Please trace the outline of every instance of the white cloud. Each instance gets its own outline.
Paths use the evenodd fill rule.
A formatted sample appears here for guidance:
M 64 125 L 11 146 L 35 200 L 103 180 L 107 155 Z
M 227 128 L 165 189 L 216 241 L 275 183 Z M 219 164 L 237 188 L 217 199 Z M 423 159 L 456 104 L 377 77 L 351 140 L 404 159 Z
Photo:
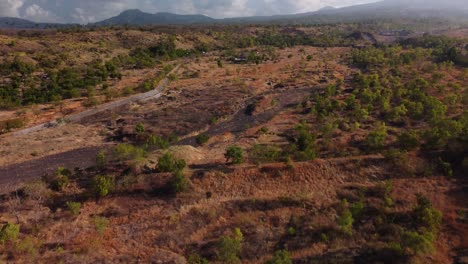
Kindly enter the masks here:
M 58 20 L 58 18 L 49 11 L 46 10 L 36 4 L 29 5 L 31 6 L 26 7 L 23 14 L 23 18 L 25 18 L 33 21 L 42 22 L 54 22 Z
M 4 16 L 17 17 L 19 16 L 19 9 L 23 6 L 24 2 L 21 0 L 0 0 L 0 16 Z

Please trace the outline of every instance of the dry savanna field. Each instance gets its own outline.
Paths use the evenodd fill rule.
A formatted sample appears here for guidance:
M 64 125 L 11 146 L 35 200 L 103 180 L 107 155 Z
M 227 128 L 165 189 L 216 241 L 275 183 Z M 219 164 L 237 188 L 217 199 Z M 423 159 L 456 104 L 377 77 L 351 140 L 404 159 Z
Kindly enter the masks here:
M 404 263 L 468 263 L 468 188 L 466 174 L 468 170 L 468 111 L 467 28 L 454 26 L 438 29 L 437 34 L 424 34 L 416 28 L 401 36 L 380 33 L 390 25 L 383 23 L 300 26 L 271 26 L 112 27 L 88 29 L 30 30 L 1 30 L 0 38 L 0 263 Z M 160 91 L 141 101 L 138 95 Z M 92 109 L 92 114 L 79 114 Z

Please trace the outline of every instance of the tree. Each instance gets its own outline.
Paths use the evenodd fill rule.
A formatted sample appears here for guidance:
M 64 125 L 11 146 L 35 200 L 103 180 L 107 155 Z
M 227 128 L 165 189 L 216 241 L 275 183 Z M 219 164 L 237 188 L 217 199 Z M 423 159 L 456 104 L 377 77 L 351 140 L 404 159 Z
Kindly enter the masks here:
M 226 159 L 226 162 L 232 161 L 233 164 L 241 164 L 243 161 L 243 151 L 240 147 L 233 145 L 228 147 L 225 154 L 224 155 Z
M 67 169 L 63 167 L 58 167 L 53 178 L 51 184 L 52 189 L 56 190 L 57 191 L 61 191 L 66 187 L 68 186 L 69 182 L 69 177 L 71 176 L 71 172 Z
M 75 216 L 79 215 L 81 208 L 81 203 L 77 202 L 67 202 L 66 204 L 68 209 L 71 213 L 74 217 Z
M 107 164 L 107 160 L 106 156 L 105 151 L 101 151 L 97 154 L 96 159 L 96 164 L 99 169 L 103 169 L 106 165 Z

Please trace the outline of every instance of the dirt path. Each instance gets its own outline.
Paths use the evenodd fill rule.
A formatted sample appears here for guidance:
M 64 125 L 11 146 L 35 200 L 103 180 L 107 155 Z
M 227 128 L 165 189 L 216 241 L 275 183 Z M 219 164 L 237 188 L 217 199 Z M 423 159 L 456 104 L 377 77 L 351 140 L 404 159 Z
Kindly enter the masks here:
M 84 111 L 80 113 L 70 115 L 64 118 L 69 122 L 74 123 L 79 123 L 84 119 L 88 117 L 92 116 L 105 111 L 114 109 L 133 102 L 142 101 L 146 101 L 152 99 L 156 99 L 160 97 L 169 83 L 170 81 L 168 77 L 166 77 L 156 88 L 148 92 L 134 95 L 120 100 L 101 105 L 95 108 Z M 10 135 L 17 136 L 24 135 L 39 131 L 50 128 L 58 126 L 60 124 L 56 121 L 52 121 L 45 123 L 41 124 L 14 132 Z M 179 63 L 167 76 L 169 75 L 175 73 L 181 68 Z
M 0 192 L 10 191 L 12 187 L 22 182 L 30 180 L 38 179 L 45 174 L 54 172 L 59 167 L 64 167 L 72 170 L 76 168 L 87 168 L 95 164 L 95 158 L 97 154 L 103 147 L 88 147 L 74 150 L 48 156 L 38 159 L 17 164 L 15 164 L 0 168 Z

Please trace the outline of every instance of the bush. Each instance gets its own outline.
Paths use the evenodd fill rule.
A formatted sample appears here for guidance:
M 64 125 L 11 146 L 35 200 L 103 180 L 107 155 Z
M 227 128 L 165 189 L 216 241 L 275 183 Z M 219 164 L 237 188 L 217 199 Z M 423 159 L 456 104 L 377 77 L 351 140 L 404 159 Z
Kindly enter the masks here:
M 109 220 L 108 219 L 104 217 L 99 217 L 97 216 L 93 218 L 93 222 L 96 230 L 98 233 L 98 234 L 103 235 L 109 224 Z
M 106 164 L 107 164 L 107 160 L 105 151 L 101 151 L 97 154 L 96 159 L 96 164 L 99 169 L 101 169 L 105 168 Z
M 403 234 L 402 239 L 402 243 L 403 248 L 409 250 L 414 254 L 418 255 L 419 254 L 428 253 L 432 252 L 434 248 L 432 243 L 433 243 L 432 239 L 434 238 L 429 235 L 430 236 L 426 236 L 423 234 L 419 234 L 418 232 L 408 231 Z
M 226 159 L 226 162 L 232 161 L 233 164 L 239 164 L 243 163 L 244 158 L 243 157 L 243 151 L 240 147 L 233 145 L 228 147 L 225 154 L 224 155 Z
M 145 132 L 145 128 L 144 124 L 140 123 L 135 126 L 135 131 L 137 134 L 141 134 Z
M 262 163 L 273 162 L 277 161 L 281 158 L 282 154 L 282 150 L 279 148 L 274 146 L 260 145 L 256 144 L 250 152 L 249 155 L 249 159 L 255 163 L 259 164 Z
M 166 149 L 169 147 L 170 143 L 168 140 L 161 137 L 154 135 L 152 135 L 148 138 L 147 143 L 148 145 L 152 147 L 155 147 L 159 149 Z
M 203 258 L 196 254 L 192 254 L 194 255 L 189 256 L 188 261 L 187 259 L 188 264 L 207 264 L 209 263 L 207 259 Z
M 182 171 L 178 170 L 171 179 L 170 184 L 172 192 L 176 194 L 179 193 L 184 192 L 189 186 L 189 181 L 184 175 Z
M 219 258 L 223 263 L 234 264 L 241 263 L 239 257 L 242 247 L 243 235 L 240 229 L 236 228 L 234 232 L 233 236 L 224 236 L 220 239 L 219 244 Z
M 204 134 L 199 134 L 196 138 L 196 143 L 201 146 L 205 144 L 209 141 L 210 137 L 208 135 Z
M 286 250 L 280 250 L 275 252 L 272 259 L 266 262 L 266 264 L 292 264 L 290 253 Z
M 0 231 L 0 243 L 3 244 L 8 241 L 12 241 L 16 240 L 19 234 L 20 230 L 20 226 L 18 225 L 7 223 L 8 224 L 4 225 Z
M 418 134 L 414 131 L 409 131 L 411 132 L 405 132 L 398 136 L 397 144 L 402 150 L 406 150 L 407 151 L 415 149 L 420 145 L 419 138 Z
M 92 185 L 93 191 L 97 197 L 104 197 L 108 195 L 112 190 L 114 187 L 114 178 L 111 176 L 98 175 L 94 177 Z
M 56 171 L 54 176 L 50 184 L 52 189 L 56 190 L 57 191 L 61 191 L 68 186 L 69 182 L 69 177 L 71 176 L 71 172 L 67 169 L 62 167 L 59 167 Z
M 383 148 L 385 144 L 385 141 L 387 137 L 387 129 L 385 125 L 386 124 L 380 124 L 378 128 L 370 133 L 369 134 L 365 140 L 365 146 L 371 150 L 378 150 Z
M 341 203 L 339 208 L 338 209 L 337 223 L 340 228 L 340 230 L 346 234 L 352 234 L 352 226 L 354 221 L 352 212 L 350 211 L 348 203 L 346 199 L 344 199 Z
M 119 144 L 119 145 L 115 147 L 114 152 L 115 157 L 120 161 L 139 160 L 143 159 L 146 155 L 146 153 L 144 149 L 128 144 Z
M 79 215 L 81 208 L 81 203 L 77 202 L 67 202 L 66 204 L 68 209 L 71 213 L 74 217 L 75 216 Z
M 177 159 L 170 153 L 168 152 L 161 156 L 158 160 L 157 170 L 160 172 L 174 172 L 181 171 L 186 167 L 186 163 L 185 160 L 181 159 Z

